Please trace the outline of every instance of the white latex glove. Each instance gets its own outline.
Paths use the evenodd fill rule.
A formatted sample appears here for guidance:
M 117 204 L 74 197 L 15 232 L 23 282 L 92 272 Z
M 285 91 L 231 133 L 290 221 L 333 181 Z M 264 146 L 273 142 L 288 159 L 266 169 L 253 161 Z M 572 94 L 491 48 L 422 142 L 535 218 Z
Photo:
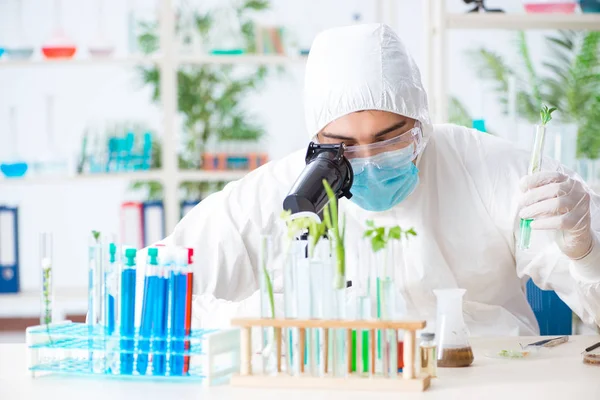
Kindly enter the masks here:
M 591 229 L 590 204 L 590 195 L 582 183 L 561 172 L 547 172 L 543 171 L 523 177 L 520 182 L 520 187 L 523 193 L 520 203 L 522 208 L 518 216 L 524 219 L 535 219 L 531 224 L 531 229 L 552 230 L 557 230 L 557 243 L 562 252 L 570 258 L 575 260 L 583 258 L 591 251 L 593 244 L 593 233 Z

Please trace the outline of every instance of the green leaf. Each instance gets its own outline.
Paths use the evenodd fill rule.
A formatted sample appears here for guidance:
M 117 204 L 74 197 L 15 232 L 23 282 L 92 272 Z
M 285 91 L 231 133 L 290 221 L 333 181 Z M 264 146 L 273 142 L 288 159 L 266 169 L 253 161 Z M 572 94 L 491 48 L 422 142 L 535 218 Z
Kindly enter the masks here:
M 372 228 L 375 227 L 374 221 L 372 220 L 367 220 L 366 223 L 367 226 Z
M 94 239 L 96 242 L 97 243 L 98 243 L 100 236 L 101 233 L 98 231 L 93 230 L 92 233 L 92 235 Z
M 400 239 L 402 232 L 401 228 L 399 226 L 395 226 L 391 228 L 390 229 L 388 235 L 389 238 L 394 239 Z

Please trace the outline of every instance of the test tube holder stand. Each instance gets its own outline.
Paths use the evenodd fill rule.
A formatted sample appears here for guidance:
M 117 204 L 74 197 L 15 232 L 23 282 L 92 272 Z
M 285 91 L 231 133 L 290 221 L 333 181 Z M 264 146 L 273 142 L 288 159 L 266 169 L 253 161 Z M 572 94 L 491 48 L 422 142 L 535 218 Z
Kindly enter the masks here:
M 281 388 L 300 388 L 343 390 L 421 392 L 429 389 L 431 378 L 428 374 L 418 374 L 415 361 L 416 341 L 416 331 L 425 327 L 426 321 L 347 320 L 293 319 L 245 318 L 231 320 L 231 325 L 240 327 L 240 353 L 241 359 L 240 372 L 232 377 L 231 382 L 233 386 Z M 307 329 L 346 330 L 347 372 L 342 377 L 329 374 L 318 376 L 311 375 L 304 370 L 304 351 L 298 351 L 300 369 L 299 373 L 291 374 L 282 371 L 283 358 L 282 349 L 282 339 L 285 329 L 297 329 L 299 333 L 299 347 L 303 349 Z M 404 350 L 403 354 L 404 364 L 403 372 L 389 376 L 375 373 L 374 357 L 370 358 L 369 374 L 352 373 L 352 351 L 349 345 L 352 330 L 365 330 L 369 332 L 370 349 L 371 355 L 375 353 L 376 332 L 387 330 L 404 330 Z M 253 373 L 251 360 L 252 352 L 252 328 L 273 328 L 275 337 L 276 369 L 273 373 Z
M 47 325 L 32 326 L 26 329 L 26 342 L 28 354 L 28 368 L 33 377 L 50 374 L 91 375 L 104 377 L 149 380 L 170 380 L 197 381 L 207 386 L 226 383 L 234 372 L 239 371 L 239 329 L 216 330 L 194 329 L 183 340 L 190 343 L 189 349 L 180 354 L 167 351 L 163 354 L 167 364 L 170 356 L 190 356 L 190 367 L 186 374 L 171 374 L 168 367 L 163 375 L 152 374 L 152 356 L 161 353 L 142 352 L 137 345 L 141 339 L 137 334 L 132 338 L 124 339 L 118 335 L 104 335 L 104 327 L 64 321 Z M 132 353 L 135 363 L 140 354 L 148 354 L 148 373 L 141 375 L 134 366 L 132 374 L 121 374 L 118 362 L 122 351 L 119 346 L 120 340 L 132 340 L 136 344 Z M 169 342 L 173 339 L 166 337 L 166 348 L 170 349 Z M 161 340 L 159 337 L 150 340 Z M 94 352 L 96 357 L 91 357 Z

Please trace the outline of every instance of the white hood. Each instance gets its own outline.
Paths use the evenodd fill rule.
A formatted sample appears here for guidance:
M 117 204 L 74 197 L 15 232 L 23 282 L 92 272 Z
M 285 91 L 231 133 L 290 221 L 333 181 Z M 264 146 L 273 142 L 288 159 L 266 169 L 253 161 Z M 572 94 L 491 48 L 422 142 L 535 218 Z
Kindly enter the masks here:
M 315 38 L 308 58 L 305 77 L 305 116 L 308 133 L 311 138 L 332 121 L 349 113 L 366 110 L 377 110 L 391 112 L 419 120 L 423 126 L 423 131 L 426 136 L 432 131 L 426 94 L 421 82 L 420 71 L 398 36 L 389 26 L 382 24 L 366 24 L 330 29 L 322 32 Z

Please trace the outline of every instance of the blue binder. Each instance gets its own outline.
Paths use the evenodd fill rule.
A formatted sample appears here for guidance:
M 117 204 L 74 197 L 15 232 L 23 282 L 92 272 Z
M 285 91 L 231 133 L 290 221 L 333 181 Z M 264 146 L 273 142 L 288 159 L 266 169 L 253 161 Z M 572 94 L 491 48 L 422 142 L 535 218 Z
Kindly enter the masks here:
M 9 207 L 0 205 L 0 293 L 15 293 L 19 292 L 19 270 L 18 237 L 18 207 Z
M 531 279 L 527 282 L 526 291 L 528 301 L 535 315 L 539 325 L 541 335 L 572 335 L 572 311 L 558 296 L 554 291 L 544 291 L 537 287 Z
M 162 201 L 154 201 L 152 202 L 147 202 L 143 203 L 143 223 L 142 238 L 144 247 L 152 245 L 165 238 L 164 208 Z
M 200 200 L 184 200 L 186 201 L 182 201 L 180 209 L 180 218 L 182 218 L 198 204 L 199 204 Z

